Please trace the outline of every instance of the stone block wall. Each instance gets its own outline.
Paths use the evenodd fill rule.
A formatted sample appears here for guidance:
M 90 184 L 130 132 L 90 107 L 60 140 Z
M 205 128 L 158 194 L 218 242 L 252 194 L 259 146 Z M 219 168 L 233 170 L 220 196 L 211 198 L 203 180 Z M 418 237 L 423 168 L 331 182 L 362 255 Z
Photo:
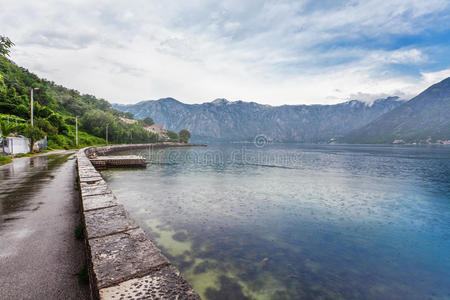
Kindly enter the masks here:
M 77 166 L 83 212 L 83 219 L 89 262 L 89 275 L 92 299 L 200 299 L 178 271 L 154 244 L 118 201 L 100 174 L 94 167 L 87 156 L 100 150 L 107 152 L 115 147 L 110 145 L 107 149 L 97 149 L 93 147 L 81 150 L 77 154 Z M 127 145 L 126 149 L 134 149 Z M 120 150 L 126 148 L 119 146 Z

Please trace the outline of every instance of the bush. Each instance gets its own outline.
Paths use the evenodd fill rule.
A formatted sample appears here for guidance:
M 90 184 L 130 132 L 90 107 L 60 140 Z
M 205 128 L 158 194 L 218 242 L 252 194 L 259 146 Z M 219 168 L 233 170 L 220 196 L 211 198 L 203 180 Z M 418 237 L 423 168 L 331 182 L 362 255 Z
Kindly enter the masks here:
M 52 126 L 48 120 L 39 118 L 34 120 L 36 126 L 45 132 L 49 135 L 53 135 L 57 133 L 58 131 L 56 127 Z
M 0 102 L 0 111 L 1 113 L 10 114 L 12 113 L 15 107 L 13 104 L 8 103 Z
M 168 131 L 167 133 L 169 140 L 170 141 L 174 142 L 178 142 L 178 140 L 179 138 L 177 133 L 172 131 Z
M 20 104 L 20 105 L 15 106 L 13 110 L 13 113 L 18 116 L 25 119 L 29 119 L 30 117 L 30 113 L 31 113 L 28 107 L 27 108 L 24 104 Z
M 71 125 L 75 125 L 76 123 L 76 121 L 74 117 L 66 117 L 64 120 L 65 123 Z
M 37 117 L 46 118 L 50 116 L 53 112 L 50 108 L 44 106 L 36 105 L 34 106 L 35 110 L 35 116 Z
M 51 124 L 52 125 L 57 128 L 59 133 L 62 134 L 67 134 L 68 130 L 68 128 L 66 124 L 65 124 L 62 116 L 58 114 L 54 113 L 53 112 L 47 119 Z
M 47 146 L 48 148 L 57 149 L 70 149 L 72 144 L 70 139 L 68 137 L 61 135 L 56 134 L 56 135 L 49 136 L 48 140 L 47 141 Z

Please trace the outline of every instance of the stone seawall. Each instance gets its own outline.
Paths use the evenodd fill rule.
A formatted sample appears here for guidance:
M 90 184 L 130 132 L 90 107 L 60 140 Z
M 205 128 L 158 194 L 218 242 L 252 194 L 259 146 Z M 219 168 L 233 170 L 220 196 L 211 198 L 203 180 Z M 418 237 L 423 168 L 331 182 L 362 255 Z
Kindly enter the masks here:
M 172 142 L 161 142 L 163 143 L 147 144 L 130 144 L 116 145 L 106 146 L 92 147 L 86 148 L 86 154 L 89 158 L 92 155 L 106 155 L 117 152 L 129 150 L 144 149 L 156 149 L 172 147 L 183 147 L 204 146 L 208 145 L 204 144 L 180 143 Z
M 92 299 L 201 299 L 183 278 L 179 272 L 153 243 L 147 235 L 131 217 L 122 205 L 118 201 L 102 177 L 89 160 L 88 156 L 97 153 L 107 153 L 144 147 L 144 145 L 120 145 L 104 147 L 91 147 L 80 150 L 77 154 L 77 166 L 83 213 L 83 219 L 89 263 L 89 276 Z M 157 144 L 156 147 L 168 147 L 177 145 Z

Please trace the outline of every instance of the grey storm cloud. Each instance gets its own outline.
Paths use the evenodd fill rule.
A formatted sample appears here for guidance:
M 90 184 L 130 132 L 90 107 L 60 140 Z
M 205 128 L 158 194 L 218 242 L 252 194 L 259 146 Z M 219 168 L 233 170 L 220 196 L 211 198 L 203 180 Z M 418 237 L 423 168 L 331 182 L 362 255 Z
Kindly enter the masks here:
M 269 104 L 320 103 L 338 102 L 356 95 L 371 100 L 372 96 L 398 93 L 413 94 L 428 84 L 429 79 L 447 75 L 450 66 L 443 64 L 439 70 L 426 68 L 431 61 L 430 48 L 419 45 L 385 48 L 375 46 L 393 36 L 419 35 L 428 30 L 442 27 L 448 17 L 449 4 L 447 0 L 337 1 L 281 0 L 277 1 L 206 0 L 180 1 L 169 0 L 100 1 L 12 1 L 0 0 L 2 33 L 17 43 L 11 56 L 16 62 L 56 82 L 117 102 L 135 102 L 146 99 L 171 96 L 187 102 L 202 102 L 210 99 L 221 98 L 253 100 Z

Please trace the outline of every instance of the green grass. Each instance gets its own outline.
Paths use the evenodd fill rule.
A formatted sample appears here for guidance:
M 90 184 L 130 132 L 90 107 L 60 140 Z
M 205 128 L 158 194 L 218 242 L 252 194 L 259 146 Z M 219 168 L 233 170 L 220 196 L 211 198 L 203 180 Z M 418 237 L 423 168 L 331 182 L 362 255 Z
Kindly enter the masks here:
M 29 153 L 20 153 L 15 155 L 14 154 L 14 158 L 29 157 L 33 156 L 33 154 Z
M 9 156 L 0 156 L 0 166 L 6 164 L 10 163 L 12 160 L 13 159 Z

